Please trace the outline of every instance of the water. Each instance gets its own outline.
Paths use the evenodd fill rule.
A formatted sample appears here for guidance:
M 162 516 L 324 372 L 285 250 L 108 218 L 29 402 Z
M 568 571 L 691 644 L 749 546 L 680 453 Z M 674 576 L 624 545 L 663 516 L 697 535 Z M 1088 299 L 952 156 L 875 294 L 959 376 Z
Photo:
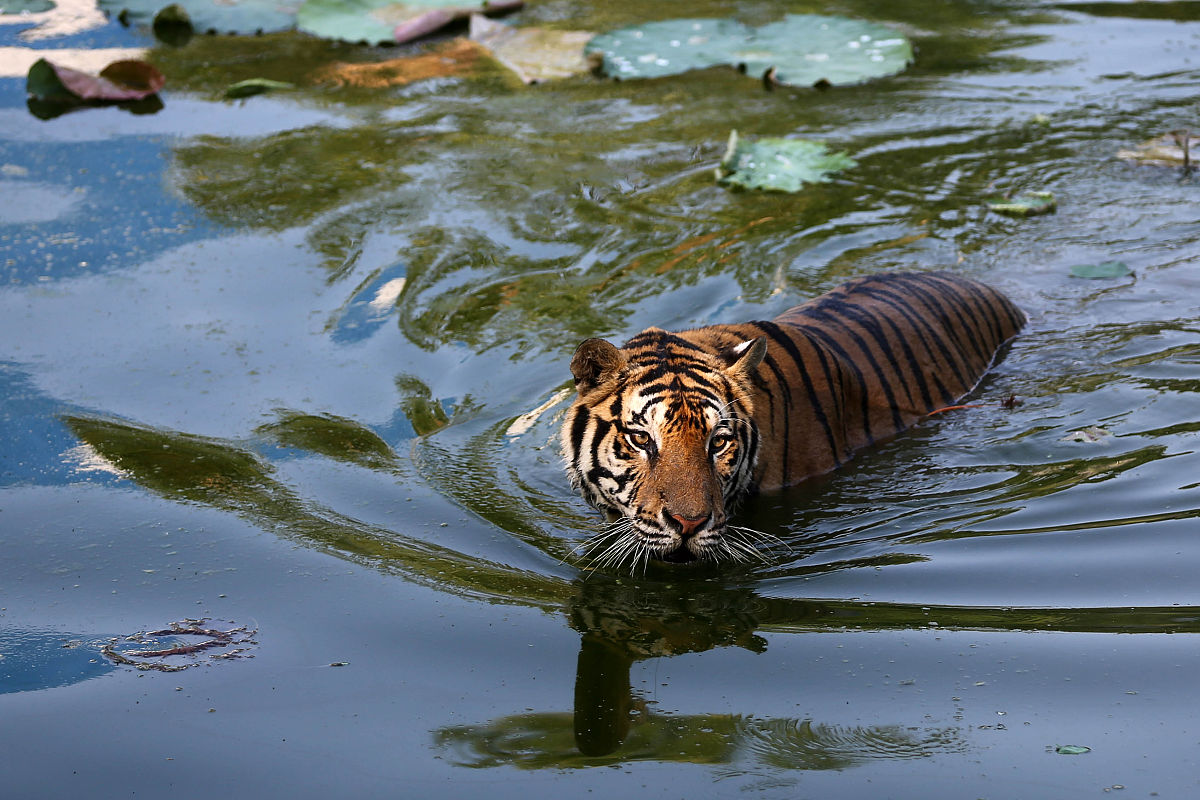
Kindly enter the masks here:
M 1195 122 L 1200 34 L 1196 3 L 862 3 L 836 9 L 897 25 L 916 41 L 918 62 L 903 75 L 858 87 L 764 92 L 757 81 L 720 70 L 646 83 L 583 79 L 525 88 L 485 61 L 472 74 L 380 88 L 315 81 L 338 64 L 398 56 L 298 37 L 202 38 L 150 55 L 169 77 L 163 111 L 146 117 L 100 108 L 39 122 L 25 109 L 20 79 L 0 79 L 0 713 L 5 791 L 21 797 L 135 793 L 474 797 L 646 790 L 669 796 L 1005 797 L 1188 796 L 1196 790 L 1195 725 L 1189 710 L 1200 625 L 1196 388 L 1200 387 L 1200 232 L 1193 176 L 1122 163 L 1115 151 Z M 771 316 L 856 274 L 945 266 L 1001 287 L 1030 314 L 1030 325 L 971 400 L 980 407 L 938 415 L 824 478 L 751 501 L 738 520 L 784 539 L 766 563 L 722 569 L 654 568 L 641 577 L 584 572 L 570 555 L 599 522 L 565 485 L 554 443 L 573 348 L 581 338 Z M 711 174 L 731 127 L 746 135 L 804 135 L 852 153 L 859 167 L 798 196 L 734 193 L 715 185 Z M 171 673 L 113 665 L 100 651 L 113 640 L 188 619 L 256 632 L 238 658 L 216 659 L 221 647 L 169 660 L 195 666 Z M 632 5 L 549 3 L 522 11 L 520 23 L 600 30 L 644 18 Z M 1010 189 L 1051 190 L 1058 213 L 1019 221 L 987 213 L 981 197 Z M 215 100 L 224 85 L 256 75 L 301 83 L 302 90 L 231 103 Z M 149 41 L 115 24 L 53 46 L 134 46 Z M 1135 276 L 1099 282 L 1070 278 L 1072 264 L 1124 260 Z M 754 2 L 737 8 L 747 23 L 827 8 Z M 657 17 L 723 13 L 695 4 L 655 6 Z M 1095 443 L 1068 438 L 1090 425 L 1108 431 Z

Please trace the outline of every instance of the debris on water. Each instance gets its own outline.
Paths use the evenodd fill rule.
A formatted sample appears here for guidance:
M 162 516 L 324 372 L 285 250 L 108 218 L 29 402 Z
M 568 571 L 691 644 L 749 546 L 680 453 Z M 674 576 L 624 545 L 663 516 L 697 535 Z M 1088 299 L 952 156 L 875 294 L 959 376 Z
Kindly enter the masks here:
M 101 653 L 116 663 L 132 666 L 140 670 L 154 670 L 166 672 L 181 671 L 204 661 L 198 658 L 186 663 L 171 663 L 161 660 L 169 657 L 192 656 L 211 649 L 226 648 L 236 645 L 256 645 L 253 637 L 258 631 L 240 627 L 226 630 L 204 627 L 210 620 L 204 619 L 187 619 L 177 622 L 173 622 L 166 628 L 112 639 L 101 648 Z M 250 647 L 233 647 L 220 653 L 208 654 L 208 660 L 221 660 L 243 657 Z M 182 636 L 207 637 L 202 641 L 192 644 L 177 644 L 171 641 Z
M 1019 192 L 1014 195 L 1004 195 L 988 198 L 987 203 L 989 210 L 1005 215 L 1019 217 L 1026 217 L 1056 212 L 1056 200 L 1052 192 L 1041 191 Z
M 1112 436 L 1110 431 L 1098 426 L 1089 426 L 1084 428 L 1071 431 L 1060 440 L 1063 441 L 1068 441 L 1090 443 L 1098 443 Z
M 1175 130 L 1139 144 L 1135 148 L 1118 151 L 1117 158 L 1135 164 L 1172 168 L 1177 167 L 1187 172 L 1193 168 L 1192 151 L 1200 149 L 1200 136 L 1188 130 Z

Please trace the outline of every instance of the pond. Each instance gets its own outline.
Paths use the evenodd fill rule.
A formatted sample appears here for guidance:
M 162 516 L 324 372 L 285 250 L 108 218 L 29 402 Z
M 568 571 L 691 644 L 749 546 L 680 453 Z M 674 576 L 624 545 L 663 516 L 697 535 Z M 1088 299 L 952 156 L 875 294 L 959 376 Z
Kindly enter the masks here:
M 582 76 L 527 86 L 489 59 L 450 55 L 450 39 L 392 49 L 343 44 L 291 32 L 157 44 L 145 26 L 110 23 L 33 42 L 0 25 L 0 55 L 8 48 L 143 48 L 168 79 L 155 114 L 97 107 L 41 120 L 27 108 L 23 70 L 0 79 L 0 735 L 5 794 L 27 798 L 71 795 L 490 797 L 645 791 L 668 797 L 990 797 L 1193 796 L 1198 786 L 1194 690 L 1200 627 L 1200 221 L 1197 179 L 1186 169 L 1127 163 L 1116 152 L 1195 123 L 1200 89 L 1200 2 L 739 2 L 739 20 L 762 25 L 789 13 L 835 13 L 885 23 L 913 40 L 916 62 L 900 75 L 825 89 L 775 87 L 723 67 L 645 81 Z M 634 575 L 591 569 L 574 554 L 602 522 L 566 485 L 555 438 L 570 391 L 569 359 L 580 339 L 771 317 L 854 276 L 896 269 L 949 269 L 1003 289 L 1031 321 L 963 409 L 935 415 L 827 476 L 750 500 L 737 521 L 782 539 L 763 561 L 717 568 L 658 565 Z M 806 137 L 851 154 L 857 166 L 795 194 L 729 190 L 712 177 L 732 128 L 747 137 Z M 729 16 L 732 4 L 547 0 L 506 19 L 509 24 L 598 32 L 653 18 Z M 1056 213 L 1019 219 L 988 211 L 985 196 L 1027 189 L 1054 193 Z M 228 102 L 224 87 L 260 76 L 298 88 Z M 1096 280 L 1072 277 L 1073 265 L 1123 261 L 1133 274 Z M 417 80 L 383 61 L 434 52 Z

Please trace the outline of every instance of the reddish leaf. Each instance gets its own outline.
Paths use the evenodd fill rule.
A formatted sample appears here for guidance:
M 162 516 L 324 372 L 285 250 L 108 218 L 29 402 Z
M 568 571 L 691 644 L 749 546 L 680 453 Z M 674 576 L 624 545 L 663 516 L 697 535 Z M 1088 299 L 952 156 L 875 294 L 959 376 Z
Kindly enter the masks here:
M 107 67 L 97 76 L 62 66 L 47 62 L 64 88 L 80 99 L 90 101 L 110 101 L 117 102 L 143 99 L 157 93 L 165 83 L 165 78 L 156 68 L 144 62 L 131 60 L 114 62 Z
M 124 60 L 111 63 L 100 72 L 100 76 L 115 84 L 133 91 L 142 91 L 142 95 L 136 99 L 158 93 L 165 84 L 165 77 L 157 68 L 146 62 L 138 60 Z

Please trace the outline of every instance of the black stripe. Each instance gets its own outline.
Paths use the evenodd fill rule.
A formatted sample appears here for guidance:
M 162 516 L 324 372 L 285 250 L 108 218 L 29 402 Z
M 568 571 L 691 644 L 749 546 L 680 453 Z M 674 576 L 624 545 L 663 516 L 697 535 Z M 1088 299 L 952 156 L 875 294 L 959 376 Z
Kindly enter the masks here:
M 855 343 L 863 353 L 879 380 L 880 385 L 883 390 L 893 418 L 894 431 L 903 430 L 905 426 L 900 416 L 892 386 L 872 352 L 860 335 L 852 329 L 842 320 L 826 312 L 821 308 L 826 303 L 821 303 L 809 313 L 816 320 L 823 320 L 829 323 L 838 325 Z M 865 379 L 850 355 L 832 335 L 822 328 L 804 328 L 819 335 L 837 352 L 849 361 L 865 387 Z M 864 423 L 869 431 L 869 417 Z M 865 393 L 863 399 L 865 409 L 867 399 Z
M 882 312 L 874 312 L 855 304 L 847 302 L 842 304 L 840 310 L 845 316 L 852 316 L 859 325 L 870 333 L 885 354 L 904 387 L 912 406 L 917 407 L 917 400 L 914 396 L 910 378 L 914 378 L 924 403 L 924 410 L 933 409 L 933 403 L 924 374 L 908 342 L 908 338 L 891 317 Z M 894 332 L 907 362 L 911 376 L 906 376 L 903 368 L 884 332 L 881 321 L 885 321 Z
M 965 333 L 969 326 L 963 317 L 955 297 L 955 303 L 948 308 L 942 303 L 943 297 L 942 287 L 931 287 L 919 285 L 915 280 L 906 288 L 936 313 L 942 326 L 965 358 L 973 350 L 977 359 L 987 363 L 989 357 L 980 350 L 979 342 L 973 337 L 968 336 L 965 342 L 954 324 L 952 316 L 957 317 L 960 326 Z M 977 368 L 971 368 L 972 375 L 976 375 Z M 973 386 L 978 378 L 969 383 Z
M 989 297 L 984 296 L 983 288 L 980 284 L 962 279 L 953 279 L 947 275 L 929 275 L 930 278 L 955 287 L 964 306 L 975 310 L 973 317 L 977 334 L 984 334 L 984 327 L 989 327 L 990 341 L 984 341 L 984 347 L 991 353 L 1004 338 L 999 318 Z M 986 361 L 990 363 L 990 356 Z
M 575 408 L 574 416 L 571 422 L 571 431 L 570 440 L 574 451 L 572 454 L 572 462 L 576 469 L 578 469 L 579 463 L 579 457 L 583 450 L 583 441 L 588 425 L 589 411 L 583 406 Z
M 804 385 L 810 403 L 824 431 L 834 462 L 841 463 L 835 437 L 825 410 L 820 401 L 803 356 L 796 344 L 775 322 L 759 321 L 752 324 L 765 334 L 792 359 Z M 787 484 L 790 456 L 790 433 L 785 426 L 785 454 L 783 473 L 783 482 Z M 789 419 L 786 409 L 791 407 L 790 395 L 785 407 L 784 419 Z M 787 388 L 787 382 L 780 377 L 780 384 Z M 777 365 L 774 370 L 779 373 Z
M 948 366 L 960 386 L 969 387 L 974 382 L 967 380 L 962 371 L 966 366 L 961 354 L 956 354 L 951 351 L 942 335 L 911 305 L 908 297 L 892 293 L 888 288 L 872 287 L 863 291 L 869 297 L 890 307 L 907 322 L 924 347 L 931 360 L 940 361 Z M 939 388 L 942 404 L 947 404 L 957 398 L 958 394 L 946 387 L 935 370 L 929 376 Z M 937 353 L 932 345 L 936 345 Z

